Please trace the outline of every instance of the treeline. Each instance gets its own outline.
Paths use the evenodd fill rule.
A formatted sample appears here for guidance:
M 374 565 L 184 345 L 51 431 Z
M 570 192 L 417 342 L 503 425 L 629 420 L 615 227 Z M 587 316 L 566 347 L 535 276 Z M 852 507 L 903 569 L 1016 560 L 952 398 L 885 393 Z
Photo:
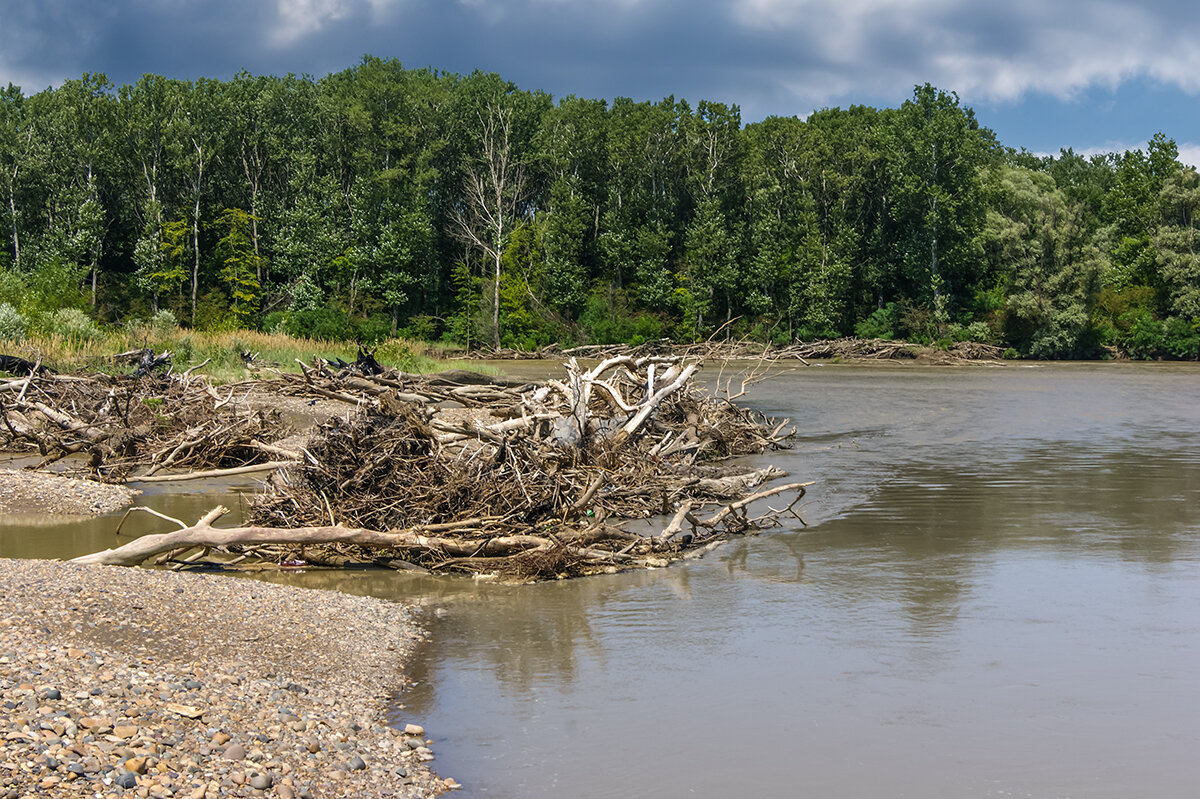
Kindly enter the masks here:
M 1032 357 L 1095 357 L 1113 346 L 1137 357 L 1195 358 L 1200 350 L 1200 258 L 1197 254 L 1200 175 L 1178 163 L 1175 143 L 1160 133 L 1143 150 L 1085 158 L 1070 151 L 1044 158 L 1006 148 L 952 95 L 925 84 L 897 109 L 828 109 L 802 120 L 774 117 L 743 127 L 737 107 L 708 102 L 559 99 L 480 72 L 466 76 L 402 68 L 399 62 L 368 57 L 355 67 L 322 78 L 239 75 L 229 81 L 178 81 L 152 75 L 118 88 L 94 74 L 27 97 L 11 84 L 0 96 L 0 187 L 6 244 L 0 252 L 0 336 L 53 322 L 65 307 L 111 324 L 167 312 L 196 328 L 254 327 L 315 336 L 373 339 L 390 334 L 528 349 L 552 342 L 635 342 L 667 336 L 689 341 L 717 334 L 781 342 L 856 334 L 931 342 L 984 340 Z

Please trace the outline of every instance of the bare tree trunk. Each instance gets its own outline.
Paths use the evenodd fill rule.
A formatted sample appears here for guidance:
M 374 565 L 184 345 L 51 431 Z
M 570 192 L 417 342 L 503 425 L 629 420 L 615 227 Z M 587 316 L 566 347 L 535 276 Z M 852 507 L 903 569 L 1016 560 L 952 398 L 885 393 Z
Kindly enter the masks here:
M 502 264 L 501 242 L 503 235 L 503 219 L 500 219 L 497 231 L 497 242 L 495 250 L 494 269 L 493 306 L 492 320 L 493 346 L 497 351 L 500 347 L 500 335 L 499 316 L 501 272 Z
M 20 249 L 17 220 L 17 212 L 15 204 L 14 188 L 13 183 L 15 183 L 17 172 L 14 166 L 13 178 L 9 188 L 9 199 L 10 211 L 12 222 L 12 239 L 16 266 L 19 271 L 20 265 Z
M 500 345 L 500 286 L 505 235 L 516 228 L 528 190 L 528 182 L 523 166 L 516 160 L 511 141 L 512 123 L 512 110 L 497 103 L 489 103 L 479 116 L 482 132 L 479 156 L 467 168 L 464 178 L 464 207 L 456 210 L 454 216 L 457 238 L 471 247 L 479 250 L 492 265 L 494 284 L 492 288 L 492 345 L 498 349 Z
M 195 186 L 195 201 L 193 215 L 193 235 L 194 257 L 191 290 L 191 324 L 195 325 L 196 317 L 198 290 L 198 278 L 200 262 L 199 222 L 200 214 L 202 178 L 204 165 L 203 147 L 194 143 L 198 158 L 198 168 Z

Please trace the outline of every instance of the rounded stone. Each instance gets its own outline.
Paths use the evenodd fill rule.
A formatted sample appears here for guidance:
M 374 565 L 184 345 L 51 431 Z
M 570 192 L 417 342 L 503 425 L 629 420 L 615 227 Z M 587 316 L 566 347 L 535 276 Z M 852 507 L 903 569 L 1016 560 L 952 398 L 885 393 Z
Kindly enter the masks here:
M 267 790 L 273 785 L 273 778 L 268 774 L 259 773 L 250 778 L 249 784 L 253 788 L 259 790 Z
M 366 768 L 366 764 L 362 758 L 356 755 L 349 760 L 346 765 L 348 770 L 362 770 Z
M 137 785 L 137 777 L 133 772 L 127 771 L 123 771 L 116 777 L 116 786 L 126 789 L 135 788 Z

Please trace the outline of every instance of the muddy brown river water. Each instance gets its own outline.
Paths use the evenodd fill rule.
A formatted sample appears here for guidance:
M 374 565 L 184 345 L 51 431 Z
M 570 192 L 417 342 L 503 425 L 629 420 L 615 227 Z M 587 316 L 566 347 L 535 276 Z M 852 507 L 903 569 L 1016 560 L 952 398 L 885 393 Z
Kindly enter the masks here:
M 661 570 L 521 587 L 387 573 L 311 573 L 274 579 L 420 602 L 433 637 L 412 670 L 419 684 L 400 699 L 437 739 L 438 769 L 464 783 L 464 795 L 486 797 L 810 796 L 815 797 L 1191 797 L 1200 791 L 1200 372 L 1196 365 L 1066 364 L 958 368 L 830 365 L 794 370 L 752 390 L 750 404 L 798 423 L 796 448 L 766 459 L 817 482 L 802 513 L 807 524 L 728 544 L 702 560 Z M 0 556 L 47 557 L 76 554 L 111 545 L 111 521 L 38 526 L 0 519 Z M 245 482 L 146 498 L 170 514 L 192 519 L 216 502 L 233 503 Z

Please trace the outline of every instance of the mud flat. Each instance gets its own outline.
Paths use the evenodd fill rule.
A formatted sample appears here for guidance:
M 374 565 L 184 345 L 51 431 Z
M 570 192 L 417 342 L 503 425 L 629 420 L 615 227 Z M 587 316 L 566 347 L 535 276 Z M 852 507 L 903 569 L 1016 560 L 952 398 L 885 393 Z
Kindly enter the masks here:
M 405 684 L 403 667 L 423 635 L 410 607 L 387 601 L 216 576 L 20 560 L 0 560 L 0 726 L 0 797 L 53 796 L 183 796 L 197 799 L 227 796 L 332 797 L 431 797 L 456 785 L 433 774 L 426 764 L 434 758 L 423 729 L 411 722 L 394 729 L 386 721 L 387 704 Z

